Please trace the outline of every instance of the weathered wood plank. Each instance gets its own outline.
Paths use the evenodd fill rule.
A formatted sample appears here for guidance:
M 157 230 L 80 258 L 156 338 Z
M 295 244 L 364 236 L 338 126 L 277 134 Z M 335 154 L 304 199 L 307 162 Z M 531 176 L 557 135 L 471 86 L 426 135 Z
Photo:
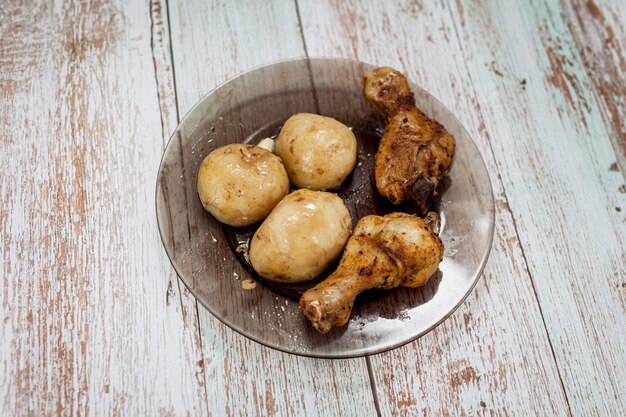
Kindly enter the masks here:
M 299 1 L 306 43 L 310 55 L 332 55 L 345 56 L 380 65 L 393 65 L 406 72 L 409 77 L 439 98 L 455 113 L 473 135 L 482 152 L 490 172 L 496 198 L 497 211 L 494 247 L 482 279 L 468 299 L 453 316 L 428 335 L 405 347 L 371 358 L 382 415 L 567 415 L 569 411 L 534 294 L 496 162 L 490 147 L 491 132 L 486 129 L 463 59 L 446 4 L 402 2 L 398 4 L 368 2 L 359 6 L 337 1 L 326 1 L 322 7 L 319 2 Z
M 586 68 L 590 83 L 596 99 L 610 133 L 617 160 L 615 168 L 620 167 L 622 173 L 626 172 L 626 2 L 618 0 L 614 1 L 607 0 L 596 3 L 592 0 L 578 1 L 561 1 L 560 5 L 568 26 L 576 44 L 576 48 Z
M 210 412 L 214 415 L 312 415 L 375 415 L 374 403 L 365 359 L 327 361 L 297 357 L 268 349 L 237 334 L 219 322 L 201 307 L 200 316 Z M 253 3 L 241 1 L 232 2 L 170 1 L 170 18 L 178 104 L 184 114 L 200 97 L 226 79 L 252 67 L 286 58 L 304 55 L 294 2 Z
M 151 22 L 151 44 L 154 68 L 157 85 L 157 94 L 161 118 L 163 145 L 163 150 L 168 142 L 170 133 L 175 129 L 180 119 L 177 107 L 169 30 L 169 19 L 167 7 L 167 0 L 159 0 L 150 2 Z M 188 415 L 199 414 L 208 415 L 208 400 L 206 388 L 206 377 L 204 367 L 205 362 L 201 336 L 197 302 L 195 298 L 184 285 L 171 267 L 168 277 L 168 301 L 175 304 L 179 301 L 184 326 L 188 329 L 186 342 L 182 346 L 184 355 L 195 360 L 197 367 L 194 375 L 197 386 L 195 409 L 182 410 Z
M 0 415 L 180 415 L 205 413 L 204 377 L 199 363 L 202 357 L 188 303 L 181 305 L 175 277 L 161 249 L 154 213 L 154 177 L 163 147 L 159 109 L 150 41 L 150 8 L 144 2 L 94 2 L 87 3 L 47 2 L 28 4 L 2 2 L 0 9 L 0 163 L 3 168 L 0 191 L 0 248 Z
M 626 221 L 621 210 L 626 204 L 623 177 L 609 168 L 616 160 L 601 114 L 575 43 L 555 2 L 506 3 L 483 1 L 452 4 L 452 15 L 459 33 L 464 55 L 507 194 L 519 236 L 545 319 L 573 415 L 621 415 L 626 407 L 626 301 Z
M 363 361 L 325 362 L 287 356 L 261 347 L 238 336 L 201 310 L 202 341 L 199 336 L 194 302 L 172 272 L 159 243 L 153 213 L 153 177 L 162 148 L 160 137 L 169 134 L 176 122 L 173 80 L 167 57 L 163 4 L 96 3 L 37 5 L 0 3 L 0 163 L 5 171 L 0 180 L 0 415 L 88 414 L 92 415 L 271 414 L 341 415 L 374 413 Z M 453 4 L 451 17 L 460 33 L 462 52 L 441 5 L 414 3 L 357 7 L 300 3 L 312 55 L 338 55 L 398 66 L 451 107 L 474 134 L 491 171 L 498 202 L 498 234 L 486 275 L 460 311 L 433 333 L 409 346 L 372 359 L 384 414 L 506 414 L 566 414 L 567 409 L 534 302 L 527 268 L 533 276 L 574 415 L 618 415 L 624 408 L 624 308 L 626 276 L 624 251 L 626 191 L 618 166 L 624 173 L 623 77 L 624 15 L 620 2 L 548 5 Z M 217 83 L 253 65 L 304 54 L 292 4 L 239 4 L 175 5 L 177 70 L 182 112 Z M 563 148 L 568 160 L 550 157 Z M 615 155 L 606 137 L 613 136 Z

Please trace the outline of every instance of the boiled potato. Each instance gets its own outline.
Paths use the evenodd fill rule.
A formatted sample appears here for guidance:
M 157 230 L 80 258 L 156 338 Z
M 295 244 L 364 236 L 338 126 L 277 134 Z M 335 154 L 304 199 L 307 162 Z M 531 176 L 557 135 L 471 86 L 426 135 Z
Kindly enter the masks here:
M 291 181 L 296 187 L 318 190 L 338 188 L 345 179 L 355 167 L 357 155 L 357 144 L 355 136 L 349 128 L 335 119 L 314 114 L 300 113 L 292 116 L 285 123 L 275 143 L 276 154 L 282 158 Z
M 341 253 L 351 233 L 352 224 L 350 215 L 341 198 L 332 193 L 300 189 L 284 197 L 255 233 L 251 241 L 249 253 L 250 262 L 258 274 L 272 281 L 294 283 L 314 279 L 330 265 Z
M 202 161 L 198 175 L 197 187 L 199 196 L 205 209 L 221 222 L 233 226 L 242 226 L 252 224 L 266 217 L 277 204 L 289 191 L 289 180 L 281 159 L 267 150 L 255 146 L 239 144 L 230 144 L 214 150 Z

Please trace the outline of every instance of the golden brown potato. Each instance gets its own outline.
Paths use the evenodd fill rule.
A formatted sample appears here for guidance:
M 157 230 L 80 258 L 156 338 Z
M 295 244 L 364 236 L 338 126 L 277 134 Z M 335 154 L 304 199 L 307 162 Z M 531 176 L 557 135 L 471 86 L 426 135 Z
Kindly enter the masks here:
M 289 191 L 289 180 L 281 159 L 267 150 L 252 145 L 230 144 L 214 150 L 203 160 L 199 169 L 197 186 L 199 196 L 205 209 L 209 211 L 215 218 L 224 223 L 233 226 L 242 226 L 251 224 L 261 220 L 268 215 L 277 204 Z
M 341 198 L 332 193 L 300 189 L 284 197 L 258 229 L 251 240 L 249 255 L 252 265 L 258 274 L 270 280 L 288 283 L 294 283 L 314 279 L 330 265 L 341 253 L 351 233 L 352 224 L 350 215 Z
M 349 128 L 335 119 L 314 114 L 300 113 L 289 118 L 285 123 L 275 143 L 277 155 L 281 157 L 291 181 L 296 187 L 317 190 L 333 189 L 339 187 L 344 180 L 355 167 L 357 154 L 357 144 L 355 136 Z

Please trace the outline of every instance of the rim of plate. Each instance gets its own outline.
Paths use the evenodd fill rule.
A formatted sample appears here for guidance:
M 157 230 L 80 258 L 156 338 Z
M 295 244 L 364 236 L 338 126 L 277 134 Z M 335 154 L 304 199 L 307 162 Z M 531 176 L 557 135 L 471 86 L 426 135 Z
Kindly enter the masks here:
M 361 348 L 349 353 L 329 354 L 301 351 L 290 351 L 286 348 L 274 343 L 264 341 L 257 337 L 248 334 L 234 323 L 226 321 L 209 306 L 203 300 L 189 284 L 180 272 L 165 241 L 158 214 L 158 197 L 159 179 L 165 157 L 176 133 L 197 107 L 216 91 L 233 81 L 250 73 L 261 69 L 285 63 L 301 61 L 338 61 L 355 63 L 373 67 L 376 66 L 363 61 L 334 57 L 318 56 L 314 57 L 298 57 L 278 60 L 256 66 L 237 74 L 221 83 L 202 96 L 185 114 L 171 134 L 163 151 L 157 172 L 155 190 L 155 210 L 160 240 L 169 260 L 176 273 L 187 289 L 202 306 L 215 318 L 228 327 L 244 337 L 262 345 L 282 352 L 299 356 L 323 359 L 344 359 L 375 355 L 401 347 L 414 341 L 435 329 L 456 311 L 474 289 L 484 270 L 492 249 L 495 229 L 495 201 L 493 193 L 493 187 L 485 161 L 476 143 L 465 127 L 451 111 L 438 99 L 420 86 L 416 85 L 440 106 L 445 109 L 462 129 L 478 152 L 480 163 L 487 174 L 492 211 L 488 232 L 489 242 L 487 251 L 482 255 L 478 266 L 471 278 L 470 284 L 464 294 L 452 308 L 433 324 L 402 341 L 387 346 L 375 348 Z

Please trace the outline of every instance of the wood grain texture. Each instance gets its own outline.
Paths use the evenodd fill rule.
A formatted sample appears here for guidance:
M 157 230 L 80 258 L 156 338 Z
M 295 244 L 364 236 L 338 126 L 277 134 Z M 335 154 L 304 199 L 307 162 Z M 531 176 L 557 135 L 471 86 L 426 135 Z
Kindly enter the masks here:
M 626 222 L 620 209 L 626 202 L 626 195 L 619 191 L 624 177 L 609 169 L 616 159 L 588 77 L 572 36 L 555 3 L 536 1 L 525 7 L 521 4 L 504 6 L 500 3 L 484 1 L 451 4 L 452 14 L 459 34 L 466 63 L 491 142 L 524 252 L 554 349 L 573 415 L 621 415 L 626 407 L 625 387 L 626 361 L 626 296 L 624 284 L 626 277 Z
M 2 249 L 0 273 L 0 415 L 168 415 L 205 414 L 206 400 L 197 328 L 190 317 L 189 303 L 181 305 L 177 291 L 177 279 L 163 254 L 154 217 L 154 176 L 163 147 L 163 141 L 150 41 L 151 37 L 150 7 L 144 2 L 92 2 L 88 3 L 44 2 L 26 4 L 3 2 L 0 8 L 0 163 L 3 168 L 0 192 L 0 245 Z
M 394 415 L 622 415 L 626 407 L 626 288 L 625 79 L 626 11 L 619 0 L 559 2 L 438 1 L 363 2 L 355 5 L 337 1 L 219 2 L 154 0 L 69 2 L 0 2 L 0 268 L 0 415 L 346 415 Z M 165 142 L 179 119 L 203 94 L 236 73 L 280 59 L 306 55 L 341 56 L 399 68 L 449 106 L 472 133 L 487 162 L 496 196 L 497 220 L 494 248 L 484 276 L 466 302 L 449 320 L 419 341 L 368 360 L 322 361 L 282 354 L 245 339 L 218 322 L 197 304 L 172 270 L 159 240 L 154 213 L 154 178 Z M 366 362 L 370 363 L 379 404 L 374 403 Z
M 620 0 L 596 2 L 592 0 L 578 1 L 562 1 L 560 5 L 566 22 L 576 44 L 576 48 L 582 59 L 600 110 L 604 118 L 612 140 L 618 165 L 622 173 L 626 172 L 626 2 Z
M 327 361 L 293 356 L 264 347 L 239 335 L 219 322 L 204 309 L 199 309 L 210 413 L 217 416 L 228 415 L 305 415 L 309 416 L 346 415 L 372 415 L 376 413 L 365 359 Z M 181 113 L 185 113 L 197 100 L 221 82 L 247 69 L 281 59 L 304 55 L 294 2 L 254 3 L 240 1 L 232 2 L 170 1 L 169 5 L 177 98 Z
M 157 94 L 161 120 L 163 146 L 164 150 L 169 139 L 169 135 L 176 127 L 180 119 L 176 101 L 173 67 L 171 59 L 171 45 L 169 31 L 169 19 L 166 0 L 155 0 L 150 2 L 151 34 L 151 44 L 154 70 L 157 86 Z M 197 398 L 193 409 L 182 410 L 188 415 L 200 414 L 207 415 L 209 408 L 206 383 L 204 350 L 203 352 L 198 311 L 198 304 L 195 298 L 184 285 L 174 270 L 170 268 L 166 302 L 180 305 L 183 323 L 188 330 L 185 341 L 182 346 L 185 350 L 183 354 L 195 360 L 198 368 L 195 374 L 196 392 Z
M 446 4 L 403 2 L 397 5 L 371 2 L 358 6 L 340 2 L 326 2 L 322 8 L 317 2 L 299 1 L 307 49 L 311 55 L 331 55 L 346 56 L 379 65 L 392 65 L 402 70 L 414 81 L 432 93 L 451 109 L 467 127 L 479 146 L 489 169 L 496 198 L 496 233 L 493 249 L 483 277 L 467 300 L 451 318 L 425 337 L 405 347 L 371 358 L 382 415 L 568 415 L 569 411 L 526 266 L 496 162 L 490 147 L 491 136 L 485 125 L 464 64 L 464 58 Z

